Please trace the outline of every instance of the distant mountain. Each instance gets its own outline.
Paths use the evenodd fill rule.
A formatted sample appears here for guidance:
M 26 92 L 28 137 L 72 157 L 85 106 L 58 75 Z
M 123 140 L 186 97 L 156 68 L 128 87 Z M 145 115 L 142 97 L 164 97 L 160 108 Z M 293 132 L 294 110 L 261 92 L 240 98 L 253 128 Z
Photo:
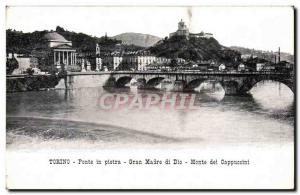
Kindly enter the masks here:
M 129 33 L 123 33 L 112 37 L 112 38 L 117 40 L 121 40 L 123 44 L 134 45 L 140 46 L 143 47 L 149 47 L 153 45 L 158 42 L 158 41 L 162 39 L 159 37 L 147 34 L 137 33 L 127 32 Z
M 231 49 L 221 45 L 217 40 L 213 38 L 191 37 L 187 39 L 183 37 L 174 36 L 170 38 L 164 38 L 166 39 L 159 41 L 157 44 L 147 49 L 152 53 L 159 56 L 170 58 L 182 58 L 186 60 L 191 60 L 195 61 L 204 60 L 213 60 L 221 62 L 233 62 L 240 57 L 240 53 Z
M 277 55 L 277 52 L 273 52 L 260 50 L 256 50 L 242 47 L 236 46 L 231 46 L 230 48 L 241 53 L 243 55 L 253 55 L 266 60 L 275 62 L 275 55 Z M 286 62 L 294 63 L 294 55 L 288 53 L 282 52 L 281 51 L 280 58 L 281 56 L 281 61 L 288 61 Z

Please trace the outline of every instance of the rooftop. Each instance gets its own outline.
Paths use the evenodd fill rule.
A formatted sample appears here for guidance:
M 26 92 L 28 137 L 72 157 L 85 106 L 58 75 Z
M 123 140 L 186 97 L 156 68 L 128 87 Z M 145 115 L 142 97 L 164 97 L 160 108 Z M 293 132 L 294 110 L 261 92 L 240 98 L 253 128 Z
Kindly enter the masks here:
M 44 39 L 53 41 L 68 42 L 68 40 L 66 40 L 63 36 L 56 32 L 48 32 L 50 33 L 46 33 L 44 36 Z

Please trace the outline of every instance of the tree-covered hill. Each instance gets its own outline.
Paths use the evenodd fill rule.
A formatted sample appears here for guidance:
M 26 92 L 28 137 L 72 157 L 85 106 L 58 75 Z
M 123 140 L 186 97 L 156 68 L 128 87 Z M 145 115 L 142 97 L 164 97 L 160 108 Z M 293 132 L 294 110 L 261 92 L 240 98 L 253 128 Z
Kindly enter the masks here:
M 11 52 L 15 53 L 30 54 L 31 52 L 34 48 L 36 44 L 42 40 L 42 37 L 49 31 L 35 31 L 31 33 L 23 33 L 22 31 L 18 31 L 10 29 L 6 30 L 6 49 L 7 53 L 11 53 Z
M 243 55 L 251 55 L 256 56 L 259 58 L 274 62 L 275 60 L 275 56 L 278 56 L 278 51 L 272 52 L 273 51 L 268 51 L 258 50 L 247 48 L 236 46 L 231 46 L 230 48 L 233 50 L 240 52 Z M 294 55 L 293 55 L 289 53 L 282 52 L 280 53 L 281 59 L 281 61 L 288 61 L 286 62 L 294 63 Z
M 236 60 L 234 59 L 239 59 L 240 55 L 239 52 L 230 49 L 219 44 L 217 40 L 213 38 L 190 37 L 190 39 L 186 39 L 185 37 L 173 36 L 173 37 L 164 39 L 148 49 L 153 53 L 159 56 L 162 56 L 170 58 L 178 57 L 183 59 L 196 61 L 203 60 L 214 60 L 222 62 L 230 62 Z
M 82 33 L 78 33 L 66 30 L 63 28 L 58 26 L 56 29 L 56 32 L 62 35 L 66 39 L 72 42 L 72 46 L 79 52 L 90 52 L 95 51 L 96 42 L 100 44 L 101 50 L 103 52 L 113 52 L 116 48 L 120 50 L 127 51 L 133 51 L 143 49 L 143 47 L 132 45 L 122 45 L 122 41 L 111 38 L 104 36 L 99 38 L 99 37 L 92 36 Z M 30 54 L 33 49 L 35 48 L 38 43 L 42 42 L 43 37 L 46 33 L 51 32 L 46 30 L 42 31 L 35 31 L 31 33 L 23 33 L 22 31 L 18 31 L 10 29 L 6 30 L 6 47 L 7 53 L 11 53 L 11 52 L 15 53 Z

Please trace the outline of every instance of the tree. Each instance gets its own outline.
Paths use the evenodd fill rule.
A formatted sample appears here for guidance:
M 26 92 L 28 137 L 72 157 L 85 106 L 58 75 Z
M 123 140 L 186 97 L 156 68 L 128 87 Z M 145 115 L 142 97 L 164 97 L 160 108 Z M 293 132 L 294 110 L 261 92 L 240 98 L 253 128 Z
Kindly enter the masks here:
M 177 67 L 178 64 L 176 59 L 174 58 L 172 58 L 170 62 L 170 67 L 173 68 Z
M 63 28 L 59 26 L 56 27 L 56 32 L 60 33 L 65 32 L 64 28 Z
M 7 59 L 6 64 L 6 74 L 12 74 L 13 71 L 19 67 L 18 62 L 13 56 L 12 59 Z
M 32 68 L 28 68 L 27 67 L 26 72 L 28 75 L 33 75 L 34 71 Z

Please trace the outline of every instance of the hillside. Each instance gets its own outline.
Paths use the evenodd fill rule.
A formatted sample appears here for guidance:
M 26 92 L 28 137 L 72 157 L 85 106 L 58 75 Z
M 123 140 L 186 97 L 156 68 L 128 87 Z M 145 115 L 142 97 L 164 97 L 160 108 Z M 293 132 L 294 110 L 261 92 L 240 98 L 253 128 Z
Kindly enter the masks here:
M 96 43 L 99 43 L 101 47 L 101 53 L 110 52 L 117 50 L 122 51 L 133 51 L 138 50 L 143 48 L 138 46 L 122 44 L 122 41 L 114 39 L 104 36 L 99 38 L 99 37 L 92 36 L 82 33 L 78 33 L 66 30 L 63 28 L 58 26 L 55 31 L 64 36 L 67 40 L 72 41 L 72 46 L 79 52 L 90 52 L 95 50 Z M 14 53 L 30 54 L 33 49 L 35 48 L 36 44 L 42 41 L 43 37 L 46 33 L 51 32 L 46 30 L 42 31 L 37 31 L 29 33 L 23 33 L 22 31 L 18 31 L 10 29 L 6 30 L 6 47 L 7 53 L 15 52 Z
M 191 38 L 188 40 L 183 37 L 177 37 L 175 36 L 170 38 L 166 38 L 148 49 L 150 51 L 158 56 L 162 56 L 170 58 L 178 57 L 187 60 L 191 60 L 195 61 L 202 60 L 215 60 L 221 62 L 232 62 L 236 59 L 238 59 L 240 55 L 239 53 L 221 45 L 216 39 L 212 38 L 206 39 L 208 38 Z
M 18 31 L 9 29 L 7 30 L 6 31 L 6 49 L 7 53 L 12 53 L 10 52 L 26 54 L 30 54 L 31 52 L 34 48 L 36 44 L 37 43 L 41 41 L 44 34 L 48 32 L 49 31 L 37 31 L 30 33 L 23 33 L 22 31 Z
M 252 54 L 260 58 L 270 61 L 274 61 L 274 55 L 278 53 L 273 52 L 273 53 L 268 51 L 256 50 L 242 47 L 236 46 L 231 46 L 230 48 L 241 53 L 243 55 L 250 55 Z M 288 53 L 282 52 L 281 53 L 281 61 L 287 61 L 291 63 L 294 63 L 294 55 Z
M 159 37 L 147 34 L 137 33 L 124 33 L 117 35 L 112 37 L 112 38 L 117 40 L 121 40 L 123 44 L 134 45 L 140 46 L 143 47 L 149 47 L 153 45 L 158 42 L 158 41 L 162 39 Z

